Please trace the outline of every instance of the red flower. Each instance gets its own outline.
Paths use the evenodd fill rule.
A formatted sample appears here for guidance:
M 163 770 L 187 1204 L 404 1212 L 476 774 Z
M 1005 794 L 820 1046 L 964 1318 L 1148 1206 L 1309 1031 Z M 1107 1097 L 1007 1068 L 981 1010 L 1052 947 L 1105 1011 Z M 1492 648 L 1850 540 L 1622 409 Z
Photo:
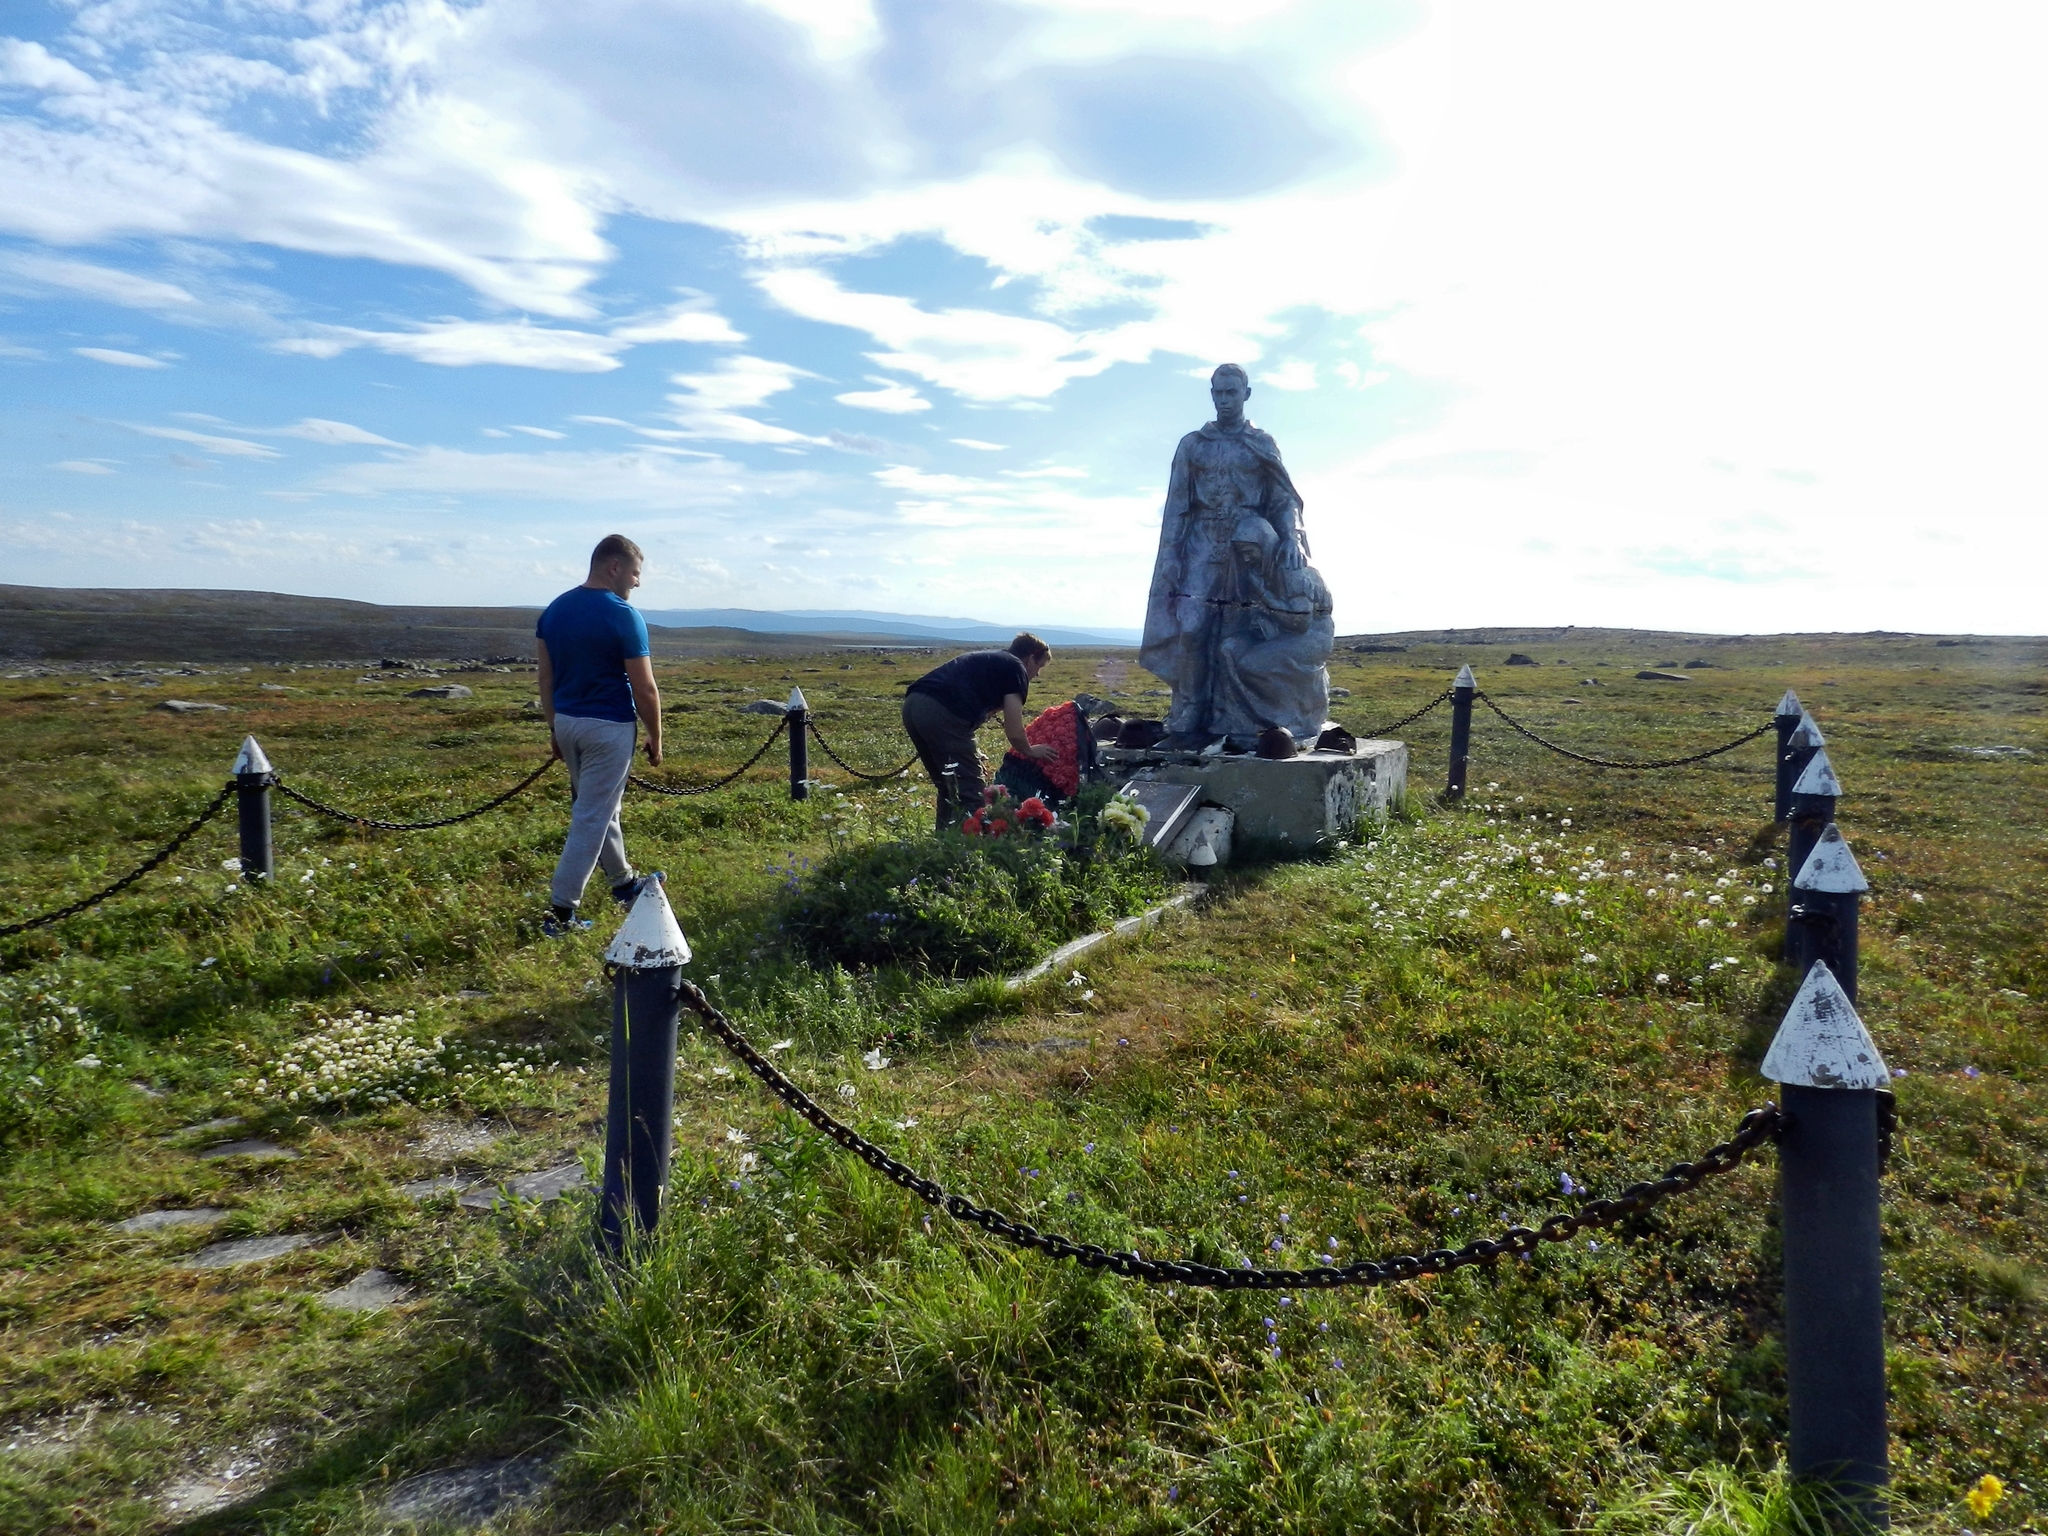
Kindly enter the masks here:
M 999 835 L 1008 831 L 1011 823 L 1005 819 L 998 818 L 991 823 L 990 829 L 993 834 Z
M 1041 798 L 1034 795 L 1021 802 L 1017 808 L 1020 815 L 1034 819 L 1047 810 Z
M 980 835 L 982 830 L 978 815 L 971 815 L 963 819 L 960 829 L 963 834 L 971 836 Z
M 1028 742 L 1035 745 L 1052 745 L 1059 755 L 1053 761 L 1036 764 L 1047 780 L 1065 797 L 1077 794 L 1079 787 L 1079 732 L 1088 727 L 1077 706 L 1069 701 L 1047 709 L 1028 724 L 1025 733 Z M 1014 757 L 1019 755 L 1013 750 L 1006 755 Z

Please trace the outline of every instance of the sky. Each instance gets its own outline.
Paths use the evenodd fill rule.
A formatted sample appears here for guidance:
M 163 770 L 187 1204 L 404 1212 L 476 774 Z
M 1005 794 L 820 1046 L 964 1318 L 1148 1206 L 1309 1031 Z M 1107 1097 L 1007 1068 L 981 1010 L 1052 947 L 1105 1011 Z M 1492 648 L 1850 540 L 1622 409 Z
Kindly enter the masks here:
M 1066 625 L 1140 623 L 1174 443 L 1210 417 L 1205 378 L 1223 360 L 1248 368 L 1252 418 L 1280 441 L 1343 632 L 1554 623 L 1710 630 L 2046 631 L 2048 226 L 2042 210 L 2048 10 L 2006 3 L 1651 6 L 1632 0 L 593 0 L 13 0 L 0 33 L 0 582 L 246 588 L 407 603 L 539 603 L 580 579 L 590 544 L 616 529 L 645 546 L 647 607 L 860 608 Z

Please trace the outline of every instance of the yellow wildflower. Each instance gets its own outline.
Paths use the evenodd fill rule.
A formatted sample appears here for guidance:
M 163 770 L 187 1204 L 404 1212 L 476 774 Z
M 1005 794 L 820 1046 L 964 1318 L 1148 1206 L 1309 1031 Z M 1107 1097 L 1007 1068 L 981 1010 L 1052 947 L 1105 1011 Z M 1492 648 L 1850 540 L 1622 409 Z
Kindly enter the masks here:
M 1965 1500 L 1973 1515 L 1980 1520 L 1987 1517 L 2004 1496 L 2005 1488 L 2001 1480 L 1993 1474 L 1986 1473 L 1965 1495 Z

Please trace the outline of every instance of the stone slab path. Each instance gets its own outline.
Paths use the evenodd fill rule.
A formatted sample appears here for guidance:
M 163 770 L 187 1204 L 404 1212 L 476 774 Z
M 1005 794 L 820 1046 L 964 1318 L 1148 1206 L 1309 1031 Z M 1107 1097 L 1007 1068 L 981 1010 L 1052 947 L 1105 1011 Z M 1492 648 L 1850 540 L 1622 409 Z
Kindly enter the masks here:
M 144 1212 L 122 1221 L 111 1223 L 110 1230 L 131 1234 L 152 1232 L 201 1225 L 214 1225 L 227 1218 L 230 1213 L 222 1208 L 199 1207 L 186 1209 L 170 1209 Z
M 220 1269 L 273 1259 L 298 1250 L 330 1241 L 339 1234 L 332 1232 L 310 1234 L 290 1234 L 225 1241 L 208 1245 L 180 1264 L 180 1268 L 196 1270 Z
M 543 1456 L 529 1455 L 462 1468 L 452 1468 L 416 1475 L 398 1483 L 384 1502 L 383 1513 L 387 1519 L 452 1524 L 478 1524 L 537 1496 L 549 1482 L 550 1464 Z
M 331 1308 L 347 1311 L 375 1311 L 410 1299 L 414 1291 L 382 1268 L 373 1268 L 365 1271 L 343 1286 L 321 1294 L 317 1300 Z

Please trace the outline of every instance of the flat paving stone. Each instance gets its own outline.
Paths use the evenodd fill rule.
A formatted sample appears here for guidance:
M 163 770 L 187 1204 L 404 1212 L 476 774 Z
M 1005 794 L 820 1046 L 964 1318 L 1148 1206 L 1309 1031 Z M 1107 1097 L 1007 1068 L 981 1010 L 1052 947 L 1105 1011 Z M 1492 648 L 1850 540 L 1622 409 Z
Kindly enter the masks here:
M 288 1234 L 226 1241 L 208 1245 L 183 1262 L 181 1268 L 199 1270 L 227 1268 L 277 1258 L 303 1248 L 327 1242 L 337 1234 L 331 1232 L 311 1234 Z
M 202 1160 L 220 1160 L 234 1158 L 245 1158 L 256 1161 L 294 1160 L 301 1156 L 299 1152 L 260 1138 L 249 1138 L 224 1143 L 204 1149 L 198 1154 Z
M 514 1198 L 546 1203 L 572 1191 L 586 1187 L 589 1181 L 580 1162 L 517 1176 L 498 1185 L 483 1185 L 464 1194 L 458 1202 L 463 1208 L 483 1210 L 491 1209 L 505 1200 Z
M 412 1289 L 381 1268 L 373 1268 L 365 1271 L 343 1286 L 321 1294 L 317 1300 L 331 1308 L 347 1311 L 375 1311 L 409 1299 L 413 1293 Z
M 192 1137 L 216 1135 L 239 1128 L 245 1123 L 242 1116 L 227 1116 L 180 1128 L 159 1139 L 166 1142 Z
M 111 1230 L 132 1234 L 153 1232 L 190 1226 L 217 1224 L 230 1214 L 226 1209 L 200 1207 L 202 1208 L 170 1209 L 144 1212 L 110 1225 Z
M 157 1495 L 157 1502 L 166 1513 L 184 1518 L 194 1518 L 222 1511 L 258 1494 L 264 1486 L 263 1462 L 255 1456 L 236 1456 L 209 1469 L 181 1476 L 165 1486 Z
M 424 1200 L 451 1190 L 463 1190 L 469 1188 L 473 1181 L 459 1176 L 451 1175 L 440 1175 L 405 1183 L 398 1186 L 401 1193 L 414 1200 Z
M 422 1157 L 435 1159 L 464 1157 L 486 1149 L 500 1139 L 503 1130 L 486 1121 L 466 1122 L 431 1122 L 424 1127 L 421 1136 L 409 1145 L 409 1150 Z
M 397 1483 L 383 1504 L 383 1515 L 388 1519 L 439 1523 L 461 1527 L 478 1525 L 515 1506 L 533 1500 L 550 1481 L 550 1464 L 544 1457 L 528 1455 L 467 1467 L 445 1469 L 416 1475 Z

